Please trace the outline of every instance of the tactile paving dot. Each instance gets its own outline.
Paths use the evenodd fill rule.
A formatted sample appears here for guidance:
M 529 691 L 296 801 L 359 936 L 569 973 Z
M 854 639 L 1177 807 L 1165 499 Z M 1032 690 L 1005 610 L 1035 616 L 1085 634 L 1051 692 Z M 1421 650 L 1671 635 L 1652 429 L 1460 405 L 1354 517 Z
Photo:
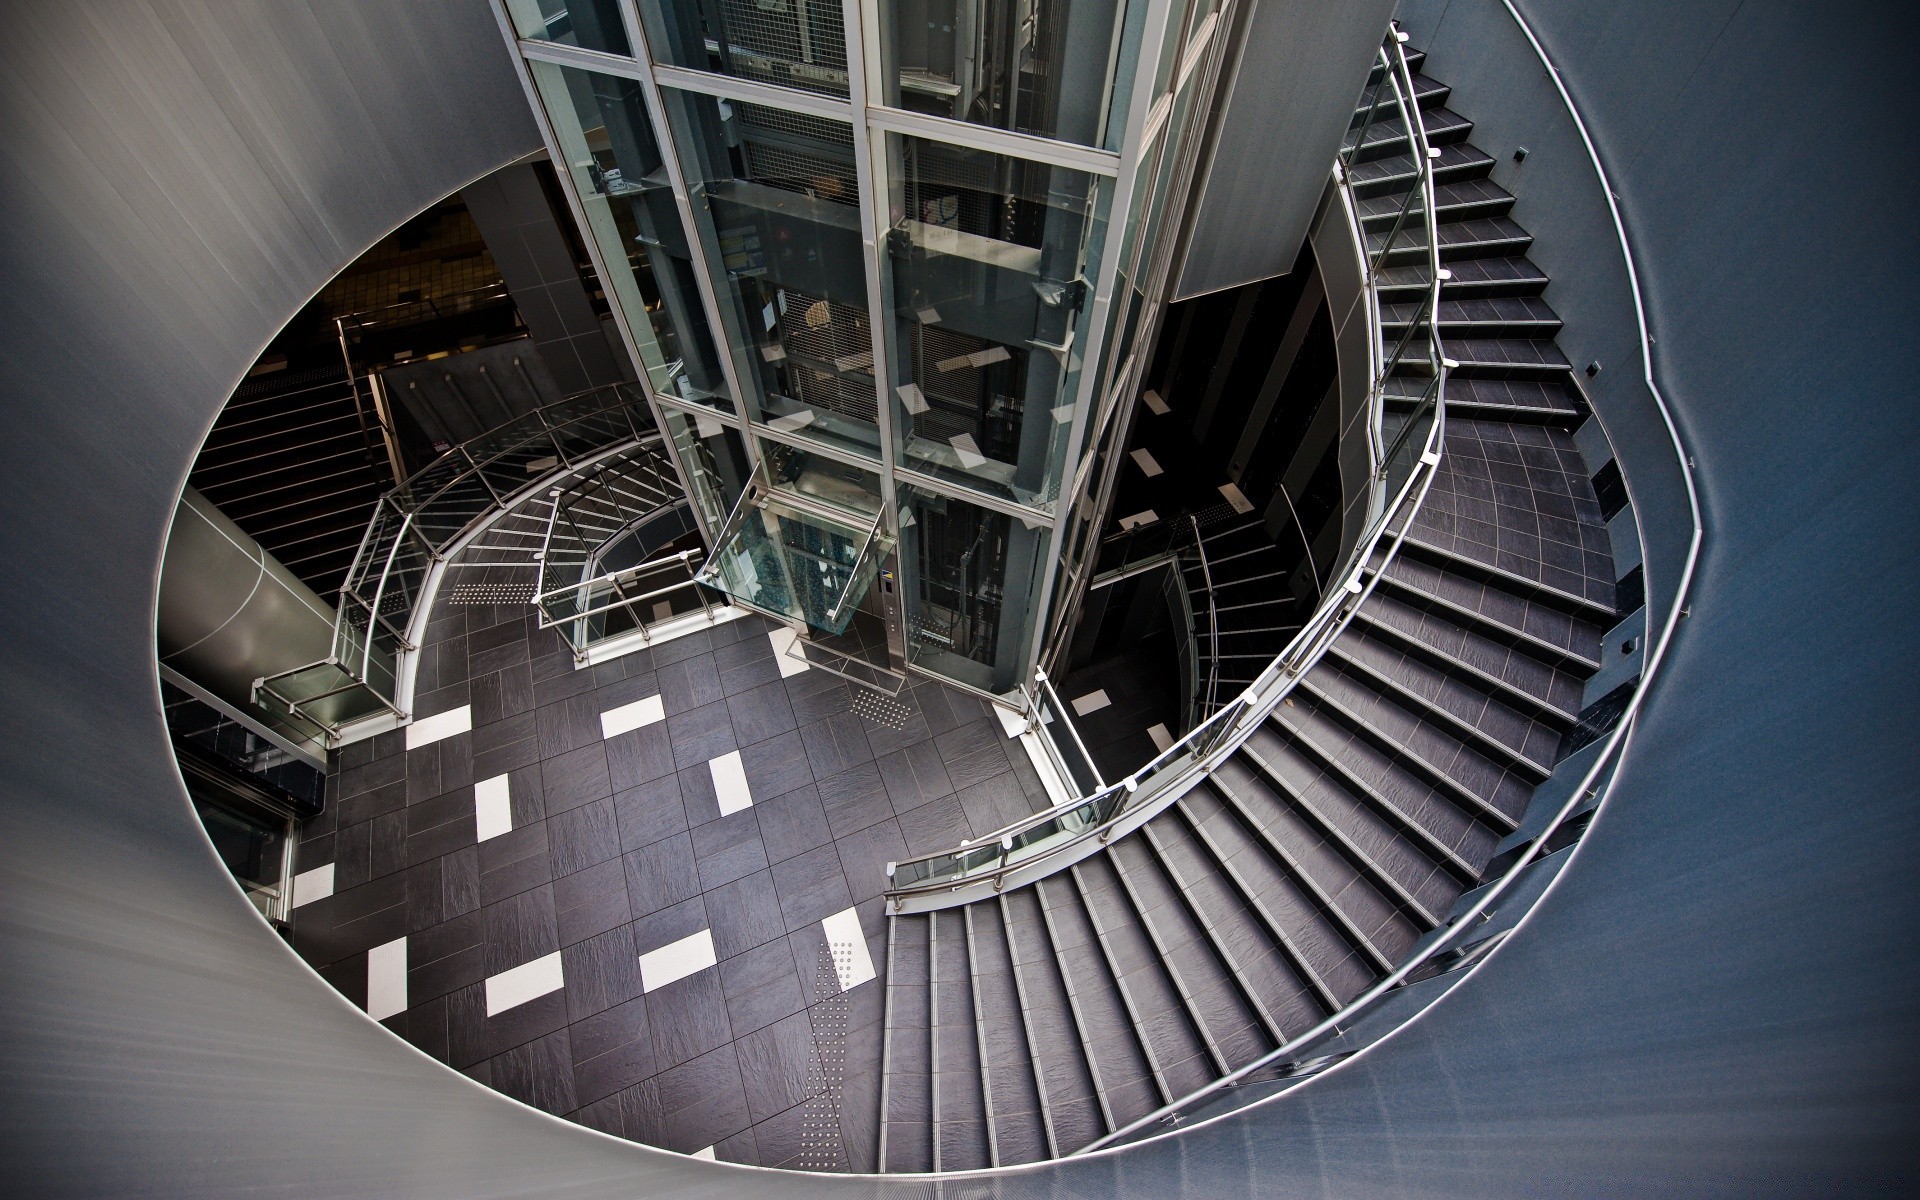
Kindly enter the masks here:
M 836 944 L 820 948 L 815 991 L 822 998 L 809 1010 L 815 1045 L 807 1080 L 808 1097 L 802 1116 L 801 1152 L 796 1165 L 802 1170 L 847 1171 L 851 1166 L 846 1153 L 841 1122 L 842 1087 L 846 1066 L 846 1047 L 849 1001 L 840 984 L 840 968 L 852 966 L 852 947 Z
M 894 698 L 868 688 L 856 686 L 850 689 L 852 696 L 851 710 L 859 716 L 890 729 L 899 730 L 904 728 L 913 715 L 913 709 L 908 705 Z
M 462 583 L 453 585 L 445 601 L 452 605 L 490 605 L 506 603 L 531 603 L 535 585 L 518 583 Z

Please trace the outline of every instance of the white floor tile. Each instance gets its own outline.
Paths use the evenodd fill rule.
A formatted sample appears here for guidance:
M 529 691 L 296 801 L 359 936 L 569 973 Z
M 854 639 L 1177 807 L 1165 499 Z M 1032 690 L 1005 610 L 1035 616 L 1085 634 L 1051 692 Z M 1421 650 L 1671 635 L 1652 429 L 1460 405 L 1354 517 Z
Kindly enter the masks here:
M 836 971 L 843 992 L 877 977 L 876 972 L 855 908 L 847 908 L 823 920 L 822 928 L 833 954 Z
M 643 992 L 649 992 L 713 966 L 717 960 L 710 930 L 704 929 L 694 934 L 639 956 Z
M 769 631 L 768 636 L 773 649 L 777 666 L 783 678 L 796 675 L 809 669 L 809 664 L 789 652 L 799 637 L 794 630 L 782 626 Z
M 486 1013 L 490 1017 L 562 988 L 564 983 L 561 953 L 555 952 L 485 979 Z
M 1147 448 L 1140 448 L 1131 452 L 1130 456 L 1148 478 L 1152 478 L 1164 473 L 1163 469 Z
M 477 841 L 485 841 L 511 831 L 513 827 L 510 800 L 509 775 L 501 774 L 475 783 L 475 800 Z
M 291 907 L 295 908 L 330 896 L 334 893 L 335 879 L 335 864 L 329 863 L 295 875 L 292 886 Z
M 1085 716 L 1108 706 L 1112 703 L 1104 689 L 1097 689 L 1072 700 L 1070 703 L 1076 715 Z
M 1156 724 L 1149 727 L 1147 732 L 1158 752 L 1164 752 L 1172 746 L 1175 740 L 1166 724 Z
M 427 717 L 417 719 L 406 727 L 406 748 L 410 750 L 471 730 L 471 706 L 464 705 L 453 710 Z
M 600 716 L 604 738 L 609 738 L 665 720 L 663 700 L 658 694 L 635 702 L 602 712 Z
M 405 1011 L 408 1007 L 407 992 L 407 938 L 400 938 L 373 948 L 368 952 L 367 1012 L 374 1020 L 382 1020 Z
M 717 1161 L 715 1150 L 714 1146 L 710 1146 L 693 1152 L 688 1157 L 710 1161 Z
M 1245 515 L 1254 511 L 1255 506 L 1234 483 L 1228 483 L 1220 486 L 1218 490 L 1236 514 Z
M 744 770 L 740 754 L 737 750 L 710 760 L 708 764 L 721 814 L 726 815 L 753 806 L 753 797 Z
M 1153 524 L 1159 520 L 1157 513 L 1151 509 L 1147 509 L 1135 514 L 1120 518 L 1118 523 L 1121 529 L 1126 530 Z
M 1156 390 L 1148 389 L 1142 396 L 1143 402 L 1150 412 L 1156 415 L 1165 415 L 1171 410 Z

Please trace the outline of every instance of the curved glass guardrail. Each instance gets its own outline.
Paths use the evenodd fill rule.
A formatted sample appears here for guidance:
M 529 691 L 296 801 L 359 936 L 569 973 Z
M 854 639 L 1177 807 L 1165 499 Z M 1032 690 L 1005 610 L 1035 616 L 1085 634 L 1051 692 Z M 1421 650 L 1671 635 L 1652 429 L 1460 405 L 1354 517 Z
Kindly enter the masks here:
M 332 648 L 327 659 L 254 681 L 254 700 L 315 723 L 333 738 L 347 725 L 385 713 L 404 716 L 399 695 L 401 655 L 415 648 L 408 636 L 433 568 L 474 524 L 494 510 L 507 507 L 555 471 L 574 466 L 607 449 L 655 434 L 643 393 L 624 382 L 584 392 L 533 411 L 451 449 L 384 496 L 378 505 L 340 592 Z
M 1395 556 L 1433 479 L 1444 432 L 1444 383 L 1447 369 L 1436 320 L 1442 274 L 1434 225 L 1433 161 L 1398 32 L 1383 44 L 1370 84 L 1371 100 L 1350 129 L 1333 170 L 1365 268 L 1374 354 L 1369 397 L 1370 450 L 1374 467 L 1374 517 L 1318 609 L 1284 650 L 1243 693 L 1224 704 L 1127 779 L 1079 793 L 1062 803 L 954 849 L 894 864 L 888 895 L 889 911 L 940 907 L 965 900 L 983 883 L 1000 890 L 1010 872 L 1094 838 L 1109 839 L 1121 818 L 1157 811 L 1207 773 L 1253 732 L 1332 642 L 1371 591 L 1380 569 Z M 1427 268 L 1420 310 L 1388 347 L 1380 323 L 1379 275 L 1389 264 L 1402 265 L 1410 258 Z M 1030 723 L 1058 759 L 1073 759 L 1050 727 L 1072 730 L 1071 720 L 1042 675 L 1037 696 L 1030 696 Z M 1357 188 L 1367 187 L 1372 197 L 1400 195 L 1395 218 L 1384 234 L 1368 234 L 1360 222 Z M 1068 770 L 1062 776 L 1080 786 L 1080 773 Z

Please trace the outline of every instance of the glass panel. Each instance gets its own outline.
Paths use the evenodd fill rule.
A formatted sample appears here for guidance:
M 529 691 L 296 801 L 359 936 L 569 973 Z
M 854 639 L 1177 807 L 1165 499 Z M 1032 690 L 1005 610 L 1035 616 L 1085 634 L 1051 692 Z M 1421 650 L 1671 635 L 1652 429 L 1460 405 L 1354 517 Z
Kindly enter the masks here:
M 1033 529 L 1003 513 L 915 487 L 901 488 L 901 560 L 907 609 L 909 656 L 917 666 L 973 687 L 998 693 L 1012 689 L 1022 676 L 1031 634 L 1027 621 L 1041 577 L 1049 531 L 1043 524 Z
M 750 392 L 748 409 L 775 429 L 878 459 L 877 398 L 851 126 L 838 121 L 697 94 L 666 91 L 666 104 L 693 199 L 696 223 L 718 277 L 714 280 L 738 373 Z
M 1105 145 L 1111 108 L 1125 108 L 1136 55 L 1140 17 L 1129 11 L 1121 37 L 1122 9 L 1145 9 L 1147 0 L 1031 0 L 900 0 L 881 4 L 882 77 L 876 99 L 892 107 L 1085 145 Z
M 618 0 L 506 0 L 506 6 L 517 33 L 523 39 L 545 41 L 631 57 L 631 50 L 620 14 Z
M 750 474 L 740 433 L 711 417 L 684 414 L 671 410 L 663 410 L 667 430 L 692 490 L 692 500 L 697 505 L 708 530 L 716 537 L 743 491 Z
M 277 919 L 284 917 L 283 893 L 286 882 L 283 875 L 292 823 L 288 818 L 271 816 L 264 811 L 245 809 L 238 802 L 222 804 L 196 790 L 192 800 L 219 857 L 264 916 Z
M 881 509 L 881 483 L 878 475 L 818 454 L 763 438 L 759 444 L 767 466 L 767 479 L 772 486 L 845 511 L 853 522 L 863 525 L 870 523 Z
M 609 291 L 635 337 L 650 385 L 655 391 L 732 410 L 715 343 L 707 325 L 684 228 L 637 81 L 530 60 L 531 69 L 586 215 L 588 228 L 607 263 Z
M 1058 493 L 1088 326 L 1092 280 L 1099 271 L 1111 182 L 1079 171 L 898 135 L 888 135 L 894 193 L 889 198 L 892 227 L 884 269 L 890 281 L 895 375 L 891 389 L 899 462 L 1023 504 L 1047 506 Z
M 760 609 L 800 621 L 833 636 L 845 631 L 873 580 L 885 550 L 883 540 L 851 526 L 842 526 L 790 508 L 770 499 L 749 512 L 719 548 L 701 577 L 703 582 Z
M 653 58 L 658 62 L 843 97 L 848 95 L 846 43 L 840 0 L 640 0 L 640 12 Z

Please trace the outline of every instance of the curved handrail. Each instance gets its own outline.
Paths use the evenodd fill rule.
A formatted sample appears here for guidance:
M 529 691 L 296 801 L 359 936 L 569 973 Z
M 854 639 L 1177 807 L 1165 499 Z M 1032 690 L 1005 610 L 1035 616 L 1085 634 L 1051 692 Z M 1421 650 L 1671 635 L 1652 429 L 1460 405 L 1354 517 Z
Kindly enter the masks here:
M 1577 809 L 1591 800 L 1597 808 L 1608 797 L 1599 795 L 1598 781 L 1620 754 L 1679 624 L 1688 613 L 1688 598 L 1704 541 L 1704 519 L 1691 461 L 1671 412 L 1654 379 L 1653 348 L 1632 249 L 1610 180 L 1590 135 L 1559 72 L 1512 0 L 1501 0 L 1555 85 L 1586 149 L 1607 203 L 1628 275 L 1639 334 L 1644 381 L 1664 424 L 1679 463 L 1688 501 L 1693 530 L 1673 600 L 1658 637 L 1645 659 L 1639 682 L 1605 744 L 1561 806 L 1500 877 L 1484 887 L 1477 899 L 1428 937 L 1418 952 L 1324 1021 L 1250 1063 L 1069 1154 L 1079 1155 L 1110 1147 L 1152 1126 L 1166 1121 L 1258 1072 L 1289 1060 L 1327 1034 L 1346 1025 L 1438 955 L 1454 948 L 1457 933 L 1477 925 L 1535 862 Z
M 1377 59 L 1383 69 L 1370 108 L 1335 164 L 1335 174 L 1365 270 L 1370 323 L 1370 410 L 1375 486 L 1390 485 L 1398 456 L 1420 420 L 1420 408 L 1430 403 L 1432 415 L 1419 454 L 1342 569 L 1343 585 L 1328 590 L 1317 609 L 1285 648 L 1239 696 L 1123 780 L 1035 814 L 951 850 L 893 864 L 887 898 L 891 912 L 907 897 L 928 900 L 988 883 L 1000 891 L 1008 872 L 1111 835 L 1117 822 L 1152 805 L 1169 803 L 1214 769 L 1266 720 L 1348 623 L 1397 554 L 1432 483 L 1444 438 L 1446 360 L 1436 320 L 1443 274 L 1439 264 L 1431 151 L 1403 48 L 1404 34 L 1390 31 Z M 1352 173 L 1389 87 L 1414 166 L 1414 179 L 1399 215 L 1377 254 L 1370 251 L 1354 199 Z M 1378 281 L 1418 194 L 1428 270 L 1423 312 L 1414 318 L 1384 361 Z M 1424 324 L 1433 380 L 1391 449 L 1384 452 L 1378 443 L 1389 381 Z M 1016 843 L 1052 820 L 1060 823 L 1058 841 Z M 998 841 L 997 861 L 982 860 L 980 849 Z M 1066 820 L 1078 812 L 1086 818 L 1069 826 Z M 935 869 L 942 862 L 952 865 L 948 874 Z M 1384 555 L 1378 567 L 1369 568 L 1376 554 Z

